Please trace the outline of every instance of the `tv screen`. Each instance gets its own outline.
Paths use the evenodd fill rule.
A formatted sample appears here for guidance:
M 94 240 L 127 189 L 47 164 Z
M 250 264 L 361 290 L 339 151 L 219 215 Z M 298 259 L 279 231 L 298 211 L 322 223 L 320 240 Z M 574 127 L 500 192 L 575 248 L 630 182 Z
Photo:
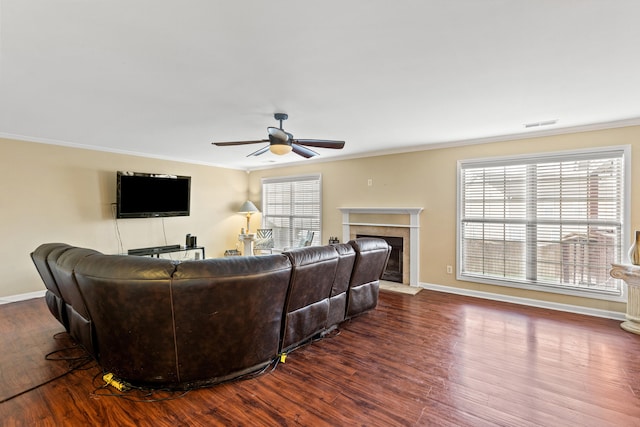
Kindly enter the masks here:
M 181 176 L 117 171 L 117 218 L 139 218 L 185 216 L 190 215 L 190 185 L 191 177 Z

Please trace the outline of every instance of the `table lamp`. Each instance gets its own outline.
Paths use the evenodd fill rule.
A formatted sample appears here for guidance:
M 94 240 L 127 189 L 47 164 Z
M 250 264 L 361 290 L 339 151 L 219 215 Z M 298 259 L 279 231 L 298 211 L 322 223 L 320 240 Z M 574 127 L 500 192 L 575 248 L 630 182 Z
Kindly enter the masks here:
M 253 213 L 259 212 L 259 211 L 254 204 L 250 201 L 246 201 L 240 208 L 238 212 L 238 213 L 245 214 L 247 219 L 246 234 L 250 233 L 249 229 L 250 217 Z

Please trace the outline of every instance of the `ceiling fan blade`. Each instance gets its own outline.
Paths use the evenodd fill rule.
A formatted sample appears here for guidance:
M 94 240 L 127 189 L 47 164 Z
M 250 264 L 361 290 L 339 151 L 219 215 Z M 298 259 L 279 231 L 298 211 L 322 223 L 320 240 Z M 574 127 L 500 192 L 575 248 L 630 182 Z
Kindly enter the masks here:
M 321 148 L 341 149 L 345 146 L 345 141 L 324 140 L 316 139 L 295 139 L 291 142 L 302 145 Z
M 270 145 L 266 145 L 268 146 L 263 147 L 260 149 L 247 155 L 247 157 L 253 156 L 257 156 L 269 151 Z
M 284 142 L 288 141 L 291 137 L 291 135 L 279 128 L 272 127 L 268 127 L 267 129 L 269 134 L 270 139 L 273 138 L 282 142 Z
M 268 139 L 264 139 L 262 140 L 244 141 L 224 142 L 212 142 L 212 145 L 221 146 L 230 146 L 241 145 L 259 143 L 269 142 L 269 140 Z
M 316 152 L 303 146 L 293 143 L 291 144 L 292 148 L 292 151 L 297 154 L 306 158 L 310 158 L 318 155 L 320 154 Z

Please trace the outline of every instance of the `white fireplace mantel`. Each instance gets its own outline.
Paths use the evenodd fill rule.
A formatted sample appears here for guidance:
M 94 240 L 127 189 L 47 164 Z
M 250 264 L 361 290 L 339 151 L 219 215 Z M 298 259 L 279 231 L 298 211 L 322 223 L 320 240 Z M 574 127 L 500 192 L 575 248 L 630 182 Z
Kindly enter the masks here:
M 409 286 L 418 286 L 419 278 L 419 227 L 419 216 L 424 208 L 412 207 L 402 207 L 398 208 L 382 207 L 344 207 L 339 209 L 342 213 L 343 241 L 349 241 L 351 233 L 350 227 L 362 225 L 369 226 L 392 227 L 400 227 L 409 228 L 409 265 Z M 351 221 L 350 214 L 368 214 L 377 215 L 382 214 L 409 215 L 409 224 L 404 224 L 364 223 L 360 222 L 356 223 Z
M 423 208 L 410 208 L 406 207 L 402 208 L 378 207 L 345 207 L 341 208 L 337 208 L 344 213 L 358 213 L 381 214 L 401 214 L 418 215 L 422 212 Z

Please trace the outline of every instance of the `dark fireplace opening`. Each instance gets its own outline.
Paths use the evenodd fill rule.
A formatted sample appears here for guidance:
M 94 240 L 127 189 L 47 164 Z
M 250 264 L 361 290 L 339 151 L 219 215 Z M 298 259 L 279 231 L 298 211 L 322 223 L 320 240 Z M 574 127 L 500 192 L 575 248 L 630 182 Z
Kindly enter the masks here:
M 392 247 L 388 263 L 382 277 L 383 280 L 401 283 L 403 282 L 403 237 L 397 237 L 383 236 L 365 235 L 357 234 L 356 237 L 371 237 L 383 239 Z

